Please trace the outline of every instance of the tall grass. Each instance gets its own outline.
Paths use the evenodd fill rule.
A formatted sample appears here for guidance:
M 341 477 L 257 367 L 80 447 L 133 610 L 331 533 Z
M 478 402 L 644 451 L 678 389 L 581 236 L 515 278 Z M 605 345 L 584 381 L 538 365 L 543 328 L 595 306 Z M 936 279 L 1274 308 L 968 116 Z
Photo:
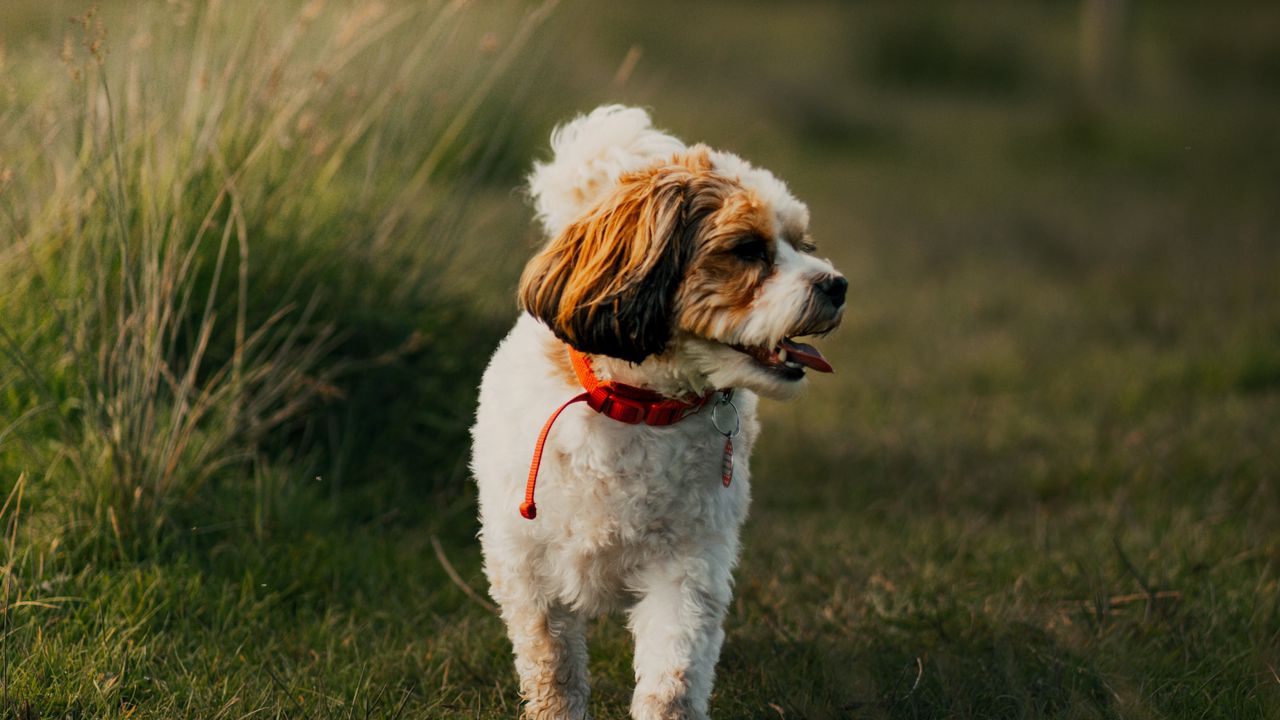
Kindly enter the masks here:
M 465 234 L 459 227 L 466 198 L 482 185 L 497 133 L 476 130 L 488 95 L 509 69 L 549 5 L 520 18 L 483 17 L 456 1 L 396 6 L 370 1 L 329 10 L 324 4 L 183 3 L 106 18 L 94 11 L 74 19 L 58 64 L 27 63 L 8 82 L 0 150 L 4 182 L 0 249 L 4 411 L 38 429 L 26 436 L 16 427 L 0 469 L 31 472 L 34 494 L 84 546 L 106 545 L 121 555 L 152 547 L 177 527 L 212 479 L 247 476 L 251 462 L 306 455 L 323 432 L 336 448 L 346 428 L 335 426 L 334 413 L 349 397 L 351 368 L 387 367 L 428 346 L 464 319 L 442 309 L 449 257 Z M 483 43 L 475 42 L 476 27 L 495 27 Z M 406 313 L 395 320 L 375 317 L 379 310 Z M 360 342 L 380 322 L 385 331 Z
M 424 476 L 428 489 L 457 480 L 453 459 L 471 396 L 469 347 L 490 342 L 485 314 L 455 300 L 454 257 L 477 250 L 476 210 L 510 200 L 505 172 L 513 118 L 504 108 L 528 83 L 527 44 L 553 3 L 474 6 L 458 0 L 409 4 L 215 1 L 115 5 L 75 17 L 60 48 L 38 38 L 0 49 L 0 497 L 0 716 L 131 716 L 141 705 L 158 717 L 252 714 L 298 697 L 243 663 L 245 638 L 262 639 L 260 620 L 294 629 L 297 611 L 274 611 L 280 588 L 329 588 L 335 583 L 327 563 L 299 563 L 294 551 L 264 541 L 329 519 L 335 508 L 309 486 L 377 474 L 382 488 Z M 360 674 L 347 680 L 357 693 L 398 681 Z M 228 610 L 245 622 L 213 632 L 204 619 Z M 208 653 L 227 637 L 235 649 Z

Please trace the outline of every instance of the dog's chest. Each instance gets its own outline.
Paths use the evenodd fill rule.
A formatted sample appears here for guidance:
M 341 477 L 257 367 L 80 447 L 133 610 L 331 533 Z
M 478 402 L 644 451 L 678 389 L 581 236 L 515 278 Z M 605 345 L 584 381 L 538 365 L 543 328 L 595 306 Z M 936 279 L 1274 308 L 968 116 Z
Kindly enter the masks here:
M 599 415 L 581 416 L 583 443 L 564 457 L 565 485 L 578 485 L 577 492 L 600 503 L 598 510 L 635 531 L 676 521 L 684 527 L 695 528 L 712 512 L 728 503 L 733 493 L 721 483 L 724 438 L 711 427 L 708 417 L 694 416 L 675 426 L 656 428 L 624 425 Z M 746 459 L 742 456 L 739 471 L 745 471 Z
M 563 535 L 549 546 L 573 569 L 575 586 L 606 591 L 630 585 L 630 576 L 657 559 L 686 554 L 708 543 L 731 542 L 746 512 L 748 476 L 745 447 L 739 449 L 734 464 L 734 481 L 726 488 L 722 482 L 725 440 L 700 417 L 689 418 L 687 427 L 652 428 L 622 425 L 601 416 L 578 416 L 574 433 L 583 441 L 557 451 L 553 488 Z

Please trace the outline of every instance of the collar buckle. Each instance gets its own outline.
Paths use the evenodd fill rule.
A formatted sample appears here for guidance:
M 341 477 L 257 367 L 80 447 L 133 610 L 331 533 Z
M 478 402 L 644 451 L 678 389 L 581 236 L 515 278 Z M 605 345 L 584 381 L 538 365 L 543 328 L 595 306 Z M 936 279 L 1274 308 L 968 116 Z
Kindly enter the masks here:
M 667 400 L 656 402 L 637 400 L 615 392 L 610 387 L 603 385 L 590 395 L 589 405 L 598 412 L 614 420 L 628 424 L 643 424 L 651 426 L 664 426 L 674 424 L 700 411 L 705 404 L 703 398 L 690 402 L 675 400 Z

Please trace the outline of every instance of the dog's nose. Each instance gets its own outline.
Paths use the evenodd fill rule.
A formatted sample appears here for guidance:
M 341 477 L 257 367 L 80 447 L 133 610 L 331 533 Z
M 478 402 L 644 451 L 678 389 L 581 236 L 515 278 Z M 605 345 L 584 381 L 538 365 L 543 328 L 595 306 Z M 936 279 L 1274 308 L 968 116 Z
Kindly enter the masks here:
M 832 275 L 824 278 L 816 284 L 817 290 L 837 308 L 844 304 L 848 285 L 846 278 L 840 275 Z

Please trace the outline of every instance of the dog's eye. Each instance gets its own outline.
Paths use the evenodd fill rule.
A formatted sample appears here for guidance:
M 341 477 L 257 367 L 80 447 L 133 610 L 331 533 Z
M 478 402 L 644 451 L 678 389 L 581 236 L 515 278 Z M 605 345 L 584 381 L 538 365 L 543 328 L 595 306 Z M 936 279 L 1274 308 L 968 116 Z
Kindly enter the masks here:
M 806 239 L 801 241 L 798 247 L 799 251 L 806 254 L 814 254 L 817 250 L 817 245 L 810 240 Z
M 750 236 L 745 238 L 733 247 L 733 253 L 739 258 L 745 261 L 752 262 L 760 262 L 768 260 L 768 247 L 765 239 L 759 236 Z

